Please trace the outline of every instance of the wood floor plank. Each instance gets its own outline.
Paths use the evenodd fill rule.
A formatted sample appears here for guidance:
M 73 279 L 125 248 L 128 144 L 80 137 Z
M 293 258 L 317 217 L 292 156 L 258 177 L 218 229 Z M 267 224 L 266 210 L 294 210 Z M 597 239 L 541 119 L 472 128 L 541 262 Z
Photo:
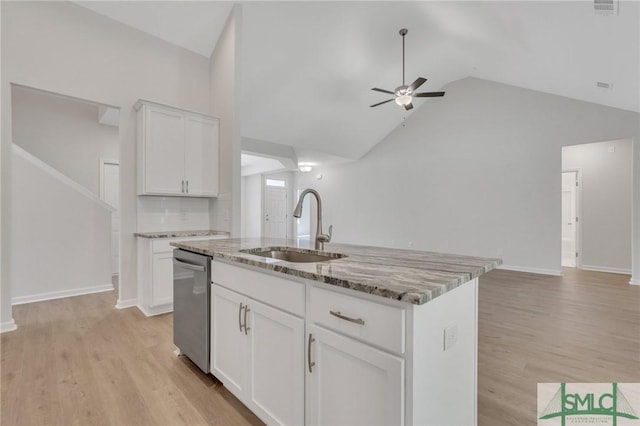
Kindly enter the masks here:
M 186 358 L 173 355 L 172 314 L 146 318 L 136 307 L 117 311 L 115 291 L 16 306 L 13 313 L 19 330 L 1 335 L 0 422 L 3 426 L 96 425 L 117 426 L 160 425 L 205 425 L 224 426 L 261 425 L 261 421 L 245 407 L 213 376 L 204 374 Z M 640 286 L 629 286 L 629 276 L 566 269 L 563 278 L 498 270 L 481 277 L 479 291 L 478 417 L 480 426 L 536 425 L 537 382 L 640 382 Z

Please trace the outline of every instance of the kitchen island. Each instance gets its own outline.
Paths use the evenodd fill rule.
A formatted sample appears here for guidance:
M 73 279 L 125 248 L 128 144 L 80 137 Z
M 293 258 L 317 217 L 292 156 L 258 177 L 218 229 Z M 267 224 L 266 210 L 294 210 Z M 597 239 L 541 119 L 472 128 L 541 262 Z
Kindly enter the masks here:
M 472 425 L 477 423 L 477 278 L 500 264 L 500 260 L 457 255 L 342 244 L 327 244 L 323 253 L 331 260 L 304 263 L 265 257 L 288 248 L 296 253 L 317 253 L 308 242 L 268 239 L 231 239 L 176 242 L 172 246 L 211 257 L 211 373 L 267 424 Z

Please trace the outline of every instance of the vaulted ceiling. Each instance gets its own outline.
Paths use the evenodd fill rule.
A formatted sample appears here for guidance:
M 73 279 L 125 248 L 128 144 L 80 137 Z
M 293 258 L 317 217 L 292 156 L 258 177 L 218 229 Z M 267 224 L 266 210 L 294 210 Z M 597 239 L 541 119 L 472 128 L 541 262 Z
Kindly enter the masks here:
M 629 110 L 640 111 L 640 3 L 623 1 L 615 15 L 595 14 L 593 1 L 469 2 L 286 2 L 243 2 L 241 53 L 241 124 L 243 137 L 294 146 L 300 158 L 312 159 L 314 152 L 352 159 L 358 159 L 380 141 L 409 114 L 392 102 L 375 108 L 368 105 L 387 99 L 387 95 L 371 91 L 372 86 L 394 90 L 402 81 L 400 28 L 409 28 L 406 40 L 406 80 L 410 82 L 419 76 L 429 79 L 420 91 L 438 91 L 448 83 L 469 76 L 473 76 L 540 91 Z M 233 2 L 129 2 L 83 2 L 79 4 L 205 56 L 210 56 Z M 438 102 L 438 98 L 416 100 L 416 109 L 426 102 Z M 610 89 L 597 88 L 597 81 L 610 84 Z

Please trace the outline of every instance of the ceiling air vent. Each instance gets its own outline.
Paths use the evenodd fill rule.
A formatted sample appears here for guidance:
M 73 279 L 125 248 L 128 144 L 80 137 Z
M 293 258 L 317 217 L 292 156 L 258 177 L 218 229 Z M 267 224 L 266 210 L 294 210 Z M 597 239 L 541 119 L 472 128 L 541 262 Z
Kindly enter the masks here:
M 618 13 L 618 0 L 594 0 L 594 9 L 596 13 L 606 15 L 612 15 Z

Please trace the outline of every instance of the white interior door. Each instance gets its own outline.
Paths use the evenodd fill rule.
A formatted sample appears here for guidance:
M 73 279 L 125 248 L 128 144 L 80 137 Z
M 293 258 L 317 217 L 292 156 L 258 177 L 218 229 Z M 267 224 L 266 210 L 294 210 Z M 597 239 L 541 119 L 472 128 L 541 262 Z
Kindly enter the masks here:
M 264 195 L 264 209 L 263 236 L 269 238 L 287 238 L 287 191 L 286 187 L 265 186 Z
M 101 184 L 100 193 L 101 199 L 116 209 L 112 214 L 111 228 L 112 232 L 111 244 L 112 264 L 112 274 L 119 274 L 119 250 L 120 228 L 119 205 L 119 165 L 117 161 L 107 160 L 101 160 Z
M 578 219 L 577 199 L 578 179 L 576 171 L 562 172 L 562 216 L 561 265 L 564 267 L 576 267 L 578 254 L 577 247 L 577 235 Z

